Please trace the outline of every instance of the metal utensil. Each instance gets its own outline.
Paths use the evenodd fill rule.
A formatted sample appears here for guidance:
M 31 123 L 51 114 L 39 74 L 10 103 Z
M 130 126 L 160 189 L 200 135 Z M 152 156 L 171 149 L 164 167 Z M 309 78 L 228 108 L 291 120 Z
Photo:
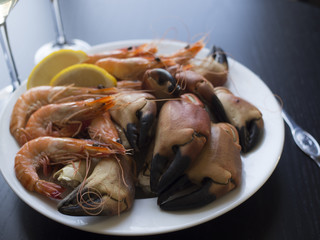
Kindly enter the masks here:
M 309 133 L 305 131 L 298 125 L 295 122 L 286 112 L 283 108 L 282 111 L 282 116 L 285 121 L 289 127 L 291 131 L 293 138 L 295 142 L 302 151 L 313 159 L 320 168 L 320 148 L 319 144 Z

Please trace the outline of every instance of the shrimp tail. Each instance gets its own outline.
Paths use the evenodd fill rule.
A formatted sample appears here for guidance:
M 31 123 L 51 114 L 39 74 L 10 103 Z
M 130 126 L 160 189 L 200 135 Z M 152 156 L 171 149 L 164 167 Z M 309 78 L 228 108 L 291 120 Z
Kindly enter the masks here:
M 61 199 L 60 195 L 64 192 L 65 189 L 59 185 L 51 182 L 49 182 L 42 180 L 38 180 L 35 185 L 35 191 L 41 194 L 51 198 L 57 199 Z

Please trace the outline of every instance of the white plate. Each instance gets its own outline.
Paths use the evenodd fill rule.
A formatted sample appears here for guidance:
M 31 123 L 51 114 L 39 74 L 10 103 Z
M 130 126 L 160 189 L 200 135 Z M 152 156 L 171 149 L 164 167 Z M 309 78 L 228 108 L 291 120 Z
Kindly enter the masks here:
M 257 149 L 248 154 L 242 156 L 243 166 L 243 177 L 241 186 L 218 200 L 201 208 L 188 211 L 166 212 L 159 209 L 155 198 L 136 200 L 132 210 L 119 216 L 111 217 L 74 217 L 61 214 L 56 210 L 56 202 L 25 190 L 15 176 L 14 169 L 14 159 L 18 146 L 9 131 L 9 124 L 12 108 L 19 95 L 25 91 L 26 83 L 21 86 L 11 97 L 3 109 L 0 121 L 1 134 L 0 141 L 0 148 L 2 155 L 0 165 L 3 176 L 16 194 L 26 203 L 40 213 L 53 220 L 71 227 L 95 233 L 115 235 L 144 235 L 164 233 L 187 228 L 200 224 L 215 218 L 231 210 L 252 196 L 267 180 L 274 170 L 280 158 L 284 141 L 284 125 L 277 102 L 272 93 L 262 80 L 241 64 L 229 58 L 230 68 L 230 78 L 227 86 L 237 95 L 253 103 L 262 111 L 265 124 L 265 130 L 263 138 Z M 91 53 L 145 43 L 148 40 L 133 40 L 104 44 L 92 48 Z M 171 52 L 185 46 L 185 42 L 163 41 L 158 41 L 159 49 L 162 53 Z M 209 49 L 204 49 L 198 56 L 203 57 L 208 53 Z

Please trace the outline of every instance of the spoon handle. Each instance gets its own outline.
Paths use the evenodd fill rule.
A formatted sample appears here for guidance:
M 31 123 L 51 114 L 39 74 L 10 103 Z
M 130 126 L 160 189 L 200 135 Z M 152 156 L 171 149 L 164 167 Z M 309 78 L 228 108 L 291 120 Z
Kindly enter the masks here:
M 282 116 L 285 121 L 290 128 L 293 138 L 295 142 L 301 150 L 305 153 L 316 162 L 316 163 L 320 168 L 320 148 L 319 144 L 309 133 L 305 131 L 288 115 L 284 109 L 282 109 Z
M 299 127 L 296 122 L 292 119 L 284 109 L 282 109 L 282 116 L 285 121 L 289 127 L 292 133 L 294 130 L 295 129 Z

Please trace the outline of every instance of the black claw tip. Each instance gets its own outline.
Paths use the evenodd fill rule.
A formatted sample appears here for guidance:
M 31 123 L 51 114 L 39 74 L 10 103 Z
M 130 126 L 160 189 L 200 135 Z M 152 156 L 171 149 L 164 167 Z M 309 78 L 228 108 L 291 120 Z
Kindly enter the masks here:
M 212 113 L 218 122 L 225 122 L 230 123 L 230 122 L 227 116 L 224 108 L 223 105 L 219 99 L 214 93 L 211 98 L 211 102 L 210 109 L 212 112 Z
M 203 182 L 201 187 L 195 185 L 195 184 L 191 186 L 183 191 L 177 192 L 169 197 L 167 195 L 165 200 L 162 196 L 161 202 L 157 201 L 161 209 L 169 211 L 184 210 L 192 209 L 196 208 L 201 207 L 215 200 L 216 196 L 209 191 L 212 184 L 213 184 L 213 180 L 209 178 L 205 178 Z
M 259 140 L 260 134 L 261 131 L 256 122 L 257 121 L 252 121 L 247 124 L 247 126 L 240 127 L 239 133 L 239 137 L 240 143 L 242 150 L 242 152 L 246 153 L 253 149 Z
M 160 193 L 163 191 L 178 178 L 182 176 L 186 169 L 190 166 L 191 160 L 189 156 L 182 156 L 179 147 L 174 158 L 174 159 L 168 168 L 163 174 L 158 184 L 158 193 Z
M 154 118 L 153 114 L 144 114 L 146 115 L 142 115 L 140 121 L 140 131 L 139 142 L 139 146 L 140 148 L 144 148 L 147 143 L 148 139 L 148 136 L 154 120 Z
M 159 85 L 164 85 L 168 83 L 168 93 L 171 94 L 178 94 L 177 91 L 178 91 L 176 79 L 172 76 L 170 72 L 164 69 L 158 68 L 154 69 L 153 69 L 148 72 L 149 76 L 153 78 Z
M 150 187 L 152 192 L 157 193 L 158 191 L 158 183 L 160 178 L 162 174 L 165 170 L 169 160 L 167 157 L 162 156 L 158 154 L 156 154 L 153 158 L 151 163 L 150 174 Z
M 138 138 L 138 132 L 137 128 L 134 123 L 129 123 L 127 126 L 127 128 L 125 132 L 127 139 L 132 148 L 133 148 L 137 150 L 138 148 L 137 144 Z
M 79 187 L 77 187 L 67 196 L 62 200 L 59 203 L 57 207 L 58 211 L 63 214 L 73 216 L 79 216 L 96 215 L 96 211 L 100 212 L 101 208 L 94 207 L 96 206 L 100 206 L 101 204 L 101 199 L 98 195 L 93 192 L 88 191 L 88 190 L 89 189 L 85 188 L 81 191 L 81 194 L 79 191 Z
M 216 62 L 223 64 L 228 64 L 226 53 L 224 52 L 222 48 L 215 46 L 213 46 L 211 52 L 212 57 L 214 58 Z

